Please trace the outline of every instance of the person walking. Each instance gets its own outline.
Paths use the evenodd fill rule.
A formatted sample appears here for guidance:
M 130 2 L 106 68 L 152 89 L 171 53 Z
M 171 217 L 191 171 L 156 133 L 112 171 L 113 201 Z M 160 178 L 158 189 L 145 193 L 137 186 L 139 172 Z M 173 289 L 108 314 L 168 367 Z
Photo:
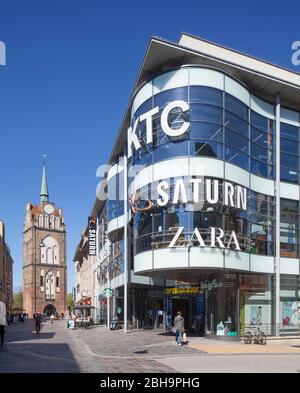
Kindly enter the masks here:
M 41 317 L 40 313 L 36 313 L 35 316 L 35 323 L 36 333 L 40 333 L 41 325 L 41 321 L 42 317 Z
M 50 318 L 51 322 L 52 325 L 54 322 L 54 317 L 55 319 L 54 314 L 51 314 Z
M 0 298 L 0 346 L 1 350 L 3 348 L 5 331 L 6 321 L 6 305 L 3 300 L 4 300 L 1 296 Z
M 178 345 L 182 345 L 182 335 L 184 331 L 184 319 L 182 316 L 182 315 L 181 311 L 178 311 L 176 316 L 174 319 L 174 327 L 176 331 L 176 344 Z

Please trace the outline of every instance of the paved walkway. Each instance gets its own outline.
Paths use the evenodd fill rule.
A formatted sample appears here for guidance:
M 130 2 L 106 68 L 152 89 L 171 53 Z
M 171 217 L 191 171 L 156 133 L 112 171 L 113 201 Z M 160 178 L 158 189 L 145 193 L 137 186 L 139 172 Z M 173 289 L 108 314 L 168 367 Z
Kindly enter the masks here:
M 151 330 L 132 330 L 125 336 L 123 330 L 110 331 L 105 327 L 97 326 L 87 330 L 67 330 L 65 321 L 55 321 L 53 325 L 48 321 L 44 322 L 40 334 L 36 334 L 33 330 L 33 320 L 28 320 L 23 324 L 15 324 L 8 327 L 5 339 L 6 343 L 5 349 L 0 351 L 0 372 L 23 372 L 86 373 L 90 372 L 101 373 L 128 373 L 159 372 L 163 373 L 178 372 L 237 372 L 241 371 L 258 372 L 264 370 L 268 372 L 298 372 L 300 368 L 300 339 L 290 340 L 276 340 L 268 341 L 266 346 L 252 344 L 246 345 L 237 341 L 225 341 L 196 337 L 190 337 L 188 346 L 175 346 L 174 335 Z
M 208 354 L 277 354 L 300 354 L 300 338 L 294 339 L 289 339 L 267 340 L 267 345 L 251 344 L 245 344 L 239 341 L 230 341 L 214 339 L 199 338 L 191 341 L 192 342 L 188 345 L 192 348 L 199 350 Z
M 0 372 L 38 372 L 71 373 L 85 372 L 106 373 L 110 372 L 115 373 L 124 372 L 128 373 L 155 372 L 171 373 L 176 371 L 154 360 L 154 352 L 158 356 L 162 353 L 159 345 L 153 345 L 153 338 L 147 336 L 143 331 L 141 335 L 135 333 L 132 337 L 130 333 L 125 338 L 123 331 L 109 331 L 104 327 L 97 327 L 87 330 L 67 330 L 65 321 L 55 321 L 53 326 L 50 321 L 43 322 L 40 334 L 36 334 L 33 330 L 33 320 L 28 320 L 24 322 L 8 326 L 5 338 L 5 349 L 0 351 Z M 158 336 L 159 344 L 169 342 L 167 354 L 174 355 L 174 346 L 180 353 L 179 348 L 175 346 L 173 337 Z M 187 352 L 198 352 L 197 350 L 187 348 Z M 149 347 L 149 352 L 145 345 L 145 341 Z

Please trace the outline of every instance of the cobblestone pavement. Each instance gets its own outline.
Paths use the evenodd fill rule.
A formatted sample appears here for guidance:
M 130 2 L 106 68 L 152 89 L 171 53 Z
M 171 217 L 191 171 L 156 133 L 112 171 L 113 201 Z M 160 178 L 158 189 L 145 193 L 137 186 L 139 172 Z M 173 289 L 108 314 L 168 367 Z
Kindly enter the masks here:
M 125 336 L 123 330 L 109 331 L 106 327 L 96 326 L 87 330 L 67 330 L 65 321 L 55 321 L 53 325 L 48 321 L 44 322 L 40 334 L 36 334 L 33 330 L 33 321 L 29 320 L 22 324 L 15 324 L 8 327 L 5 339 L 6 343 L 4 350 L 0 350 L 0 372 L 19 372 L 28 373 L 32 372 L 77 373 L 133 373 L 158 372 L 162 373 L 179 372 L 200 372 L 221 371 L 225 372 L 246 370 L 254 371 L 262 371 L 264 363 L 269 363 L 269 373 L 280 368 L 297 372 L 300 367 L 300 339 L 291 340 L 269 341 L 266 346 L 254 345 L 246 345 L 237 341 L 225 341 L 196 337 L 190 337 L 188 346 L 175 346 L 174 335 L 152 330 L 131 330 Z
M 40 334 L 36 334 L 33 330 L 33 320 L 28 320 L 24 322 L 8 326 L 5 338 L 5 348 L 0 351 L 0 372 L 51 372 L 76 373 L 81 372 L 120 373 L 161 372 L 166 373 L 175 372 L 175 370 L 156 361 L 155 357 L 166 355 L 180 354 L 181 350 L 187 353 L 200 353 L 196 349 L 180 347 L 175 347 L 174 338 L 146 331 L 130 333 L 125 337 L 123 331 L 109 331 L 104 327 L 97 327 L 87 330 L 66 330 L 66 321 L 55 321 L 53 326 L 49 320 L 43 323 Z

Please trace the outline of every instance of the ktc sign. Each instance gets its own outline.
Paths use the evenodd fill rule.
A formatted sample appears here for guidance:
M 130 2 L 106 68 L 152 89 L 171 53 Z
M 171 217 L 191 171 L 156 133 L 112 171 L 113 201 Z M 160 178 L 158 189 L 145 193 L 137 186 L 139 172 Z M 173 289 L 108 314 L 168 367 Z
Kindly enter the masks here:
M 91 256 L 95 256 L 96 254 L 96 217 L 89 217 L 88 220 L 88 255 Z
M 134 146 L 135 150 L 139 150 L 141 146 L 140 142 L 136 133 L 137 128 L 140 123 L 145 122 L 146 130 L 146 143 L 149 144 L 153 142 L 153 117 L 159 113 L 159 108 L 158 106 L 154 108 L 143 114 L 136 119 L 133 128 L 129 127 L 127 132 L 128 150 L 128 157 L 132 157 L 132 147 Z M 167 135 L 171 137 L 177 137 L 183 135 L 189 129 L 190 123 L 182 119 L 184 123 L 178 128 L 174 129 L 170 127 L 169 120 L 169 116 L 171 112 L 178 108 L 181 113 L 186 113 L 189 109 L 189 104 L 184 101 L 180 100 L 175 101 L 171 102 L 163 109 L 160 120 L 162 131 Z

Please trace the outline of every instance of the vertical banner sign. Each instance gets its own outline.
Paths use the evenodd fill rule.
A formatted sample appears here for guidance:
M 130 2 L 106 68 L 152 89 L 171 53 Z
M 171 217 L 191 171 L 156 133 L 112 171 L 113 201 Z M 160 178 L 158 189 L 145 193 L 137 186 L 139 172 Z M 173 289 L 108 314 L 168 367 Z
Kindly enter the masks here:
M 96 254 L 96 217 L 89 217 L 88 220 L 88 255 L 91 256 L 95 256 Z
M 12 277 L 12 273 L 10 272 L 7 273 L 7 278 L 6 293 L 7 293 L 6 298 L 7 302 L 10 303 L 12 299 L 11 298 L 11 291 Z

